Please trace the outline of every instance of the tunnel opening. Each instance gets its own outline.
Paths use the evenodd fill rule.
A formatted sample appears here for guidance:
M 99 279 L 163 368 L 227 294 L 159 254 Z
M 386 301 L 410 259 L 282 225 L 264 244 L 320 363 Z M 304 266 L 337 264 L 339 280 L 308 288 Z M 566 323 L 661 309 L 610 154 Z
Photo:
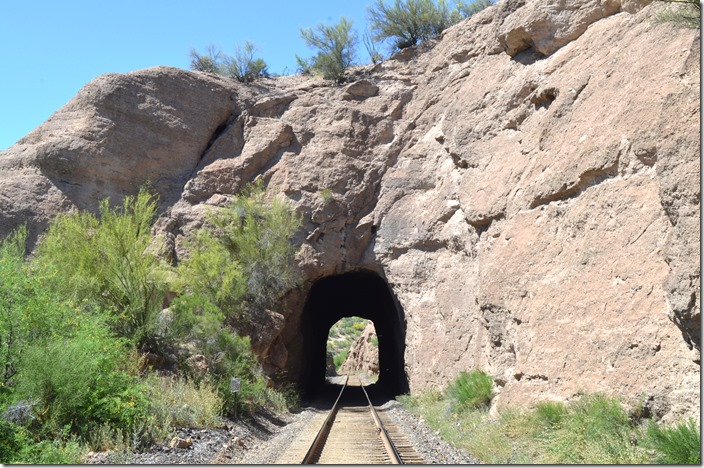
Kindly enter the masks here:
M 379 369 L 378 360 L 378 338 L 372 321 L 356 316 L 342 317 L 329 330 L 327 340 L 327 358 L 326 377 L 357 374 L 362 374 L 366 381 L 375 382 L 378 378 Z
M 312 399 L 329 389 L 331 385 L 326 377 L 327 361 L 327 344 L 329 332 L 332 326 L 342 318 L 355 316 L 370 320 L 375 327 L 378 343 L 378 364 L 379 370 L 377 382 L 370 387 L 374 394 L 392 397 L 408 392 L 408 382 L 404 367 L 405 335 L 405 321 L 401 307 L 385 280 L 373 271 L 362 270 L 323 278 L 315 282 L 310 290 L 303 310 L 301 326 L 303 342 L 303 360 L 301 370 L 301 388 L 304 398 Z

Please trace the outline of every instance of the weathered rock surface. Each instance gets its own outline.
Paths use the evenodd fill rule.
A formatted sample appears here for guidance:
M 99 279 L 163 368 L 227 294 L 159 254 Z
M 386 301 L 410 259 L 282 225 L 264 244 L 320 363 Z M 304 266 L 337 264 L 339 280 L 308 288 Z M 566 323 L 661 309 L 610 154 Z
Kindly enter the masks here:
M 271 370 L 283 369 L 295 376 L 301 365 L 301 314 L 310 283 L 326 276 L 364 268 L 385 277 L 404 312 L 406 371 L 412 391 L 441 386 L 465 369 L 483 368 L 500 383 L 496 405 L 527 404 L 542 399 L 568 399 L 585 391 L 605 391 L 630 399 L 648 397 L 656 413 L 670 420 L 687 414 L 699 418 L 700 376 L 700 164 L 699 33 L 652 21 L 656 3 L 620 0 L 505 0 L 446 31 L 436 43 L 404 51 L 380 64 L 353 69 L 345 87 L 299 76 L 266 80 L 247 86 L 209 75 L 162 67 L 97 78 L 45 123 L 0 155 L 0 236 L 26 221 L 35 237 L 56 213 L 75 208 L 95 209 L 99 199 L 133 193 L 148 179 L 161 196 L 164 217 L 156 224 L 174 258 L 183 254 L 183 237 L 200 224 L 210 206 L 222 206 L 247 182 L 260 176 L 273 194 L 287 197 L 305 219 L 296 240 L 303 289 L 290 292 L 257 345 Z
M 377 337 L 373 323 L 369 323 L 364 329 L 358 339 L 353 343 L 345 360 L 340 367 L 340 373 L 345 374 L 353 374 L 357 372 L 364 372 L 370 375 L 379 373 L 378 345 L 373 342 Z

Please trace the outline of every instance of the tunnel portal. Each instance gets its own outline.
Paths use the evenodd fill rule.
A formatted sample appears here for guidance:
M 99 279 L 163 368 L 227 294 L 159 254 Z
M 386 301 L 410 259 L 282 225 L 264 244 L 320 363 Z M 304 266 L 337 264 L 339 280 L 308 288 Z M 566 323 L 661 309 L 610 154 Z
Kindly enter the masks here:
M 404 369 L 405 331 L 405 322 L 402 310 L 385 280 L 372 271 L 356 271 L 319 279 L 310 289 L 303 312 L 302 321 L 303 346 L 304 356 L 301 379 L 303 394 L 310 397 L 325 386 L 327 339 L 330 327 L 343 317 L 355 316 L 370 320 L 374 323 L 378 339 L 379 377 L 376 386 L 377 390 L 392 396 L 408 392 L 408 381 Z

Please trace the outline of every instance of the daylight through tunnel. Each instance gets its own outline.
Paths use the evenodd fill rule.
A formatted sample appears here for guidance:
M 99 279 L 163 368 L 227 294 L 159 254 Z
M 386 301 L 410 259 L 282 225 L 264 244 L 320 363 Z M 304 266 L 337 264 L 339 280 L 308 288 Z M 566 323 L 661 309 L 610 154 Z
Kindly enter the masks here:
M 330 327 L 343 317 L 356 316 L 373 321 L 378 338 L 379 378 L 375 386 L 377 390 L 392 396 L 408 392 L 408 383 L 404 368 L 405 322 L 401 308 L 385 280 L 372 271 L 357 271 L 319 279 L 310 289 L 303 313 L 302 327 L 304 356 L 301 377 L 302 389 L 305 395 L 313 395 L 325 386 L 327 339 Z

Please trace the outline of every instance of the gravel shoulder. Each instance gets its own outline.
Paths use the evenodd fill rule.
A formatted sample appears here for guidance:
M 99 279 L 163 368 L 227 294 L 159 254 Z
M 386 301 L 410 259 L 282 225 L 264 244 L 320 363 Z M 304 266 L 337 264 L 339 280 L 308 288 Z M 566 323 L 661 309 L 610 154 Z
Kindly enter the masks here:
M 86 462 L 92 464 L 244 464 L 255 465 L 280 463 L 295 464 L 285 457 L 288 452 L 297 460 L 301 451 L 305 452 L 305 442 L 316 434 L 325 413 L 315 408 L 307 407 L 296 413 L 275 414 L 264 412 L 255 415 L 252 420 L 233 422 L 228 420 L 222 429 L 179 429 L 176 435 L 182 439 L 192 439 L 189 448 L 177 448 L 164 444 L 153 446 L 149 451 L 141 453 L 105 452 L 90 454 Z M 425 460 L 427 464 L 479 464 L 477 459 L 440 438 L 422 419 L 405 411 L 398 402 L 392 400 L 377 408 L 387 414 L 405 434 L 412 446 Z

